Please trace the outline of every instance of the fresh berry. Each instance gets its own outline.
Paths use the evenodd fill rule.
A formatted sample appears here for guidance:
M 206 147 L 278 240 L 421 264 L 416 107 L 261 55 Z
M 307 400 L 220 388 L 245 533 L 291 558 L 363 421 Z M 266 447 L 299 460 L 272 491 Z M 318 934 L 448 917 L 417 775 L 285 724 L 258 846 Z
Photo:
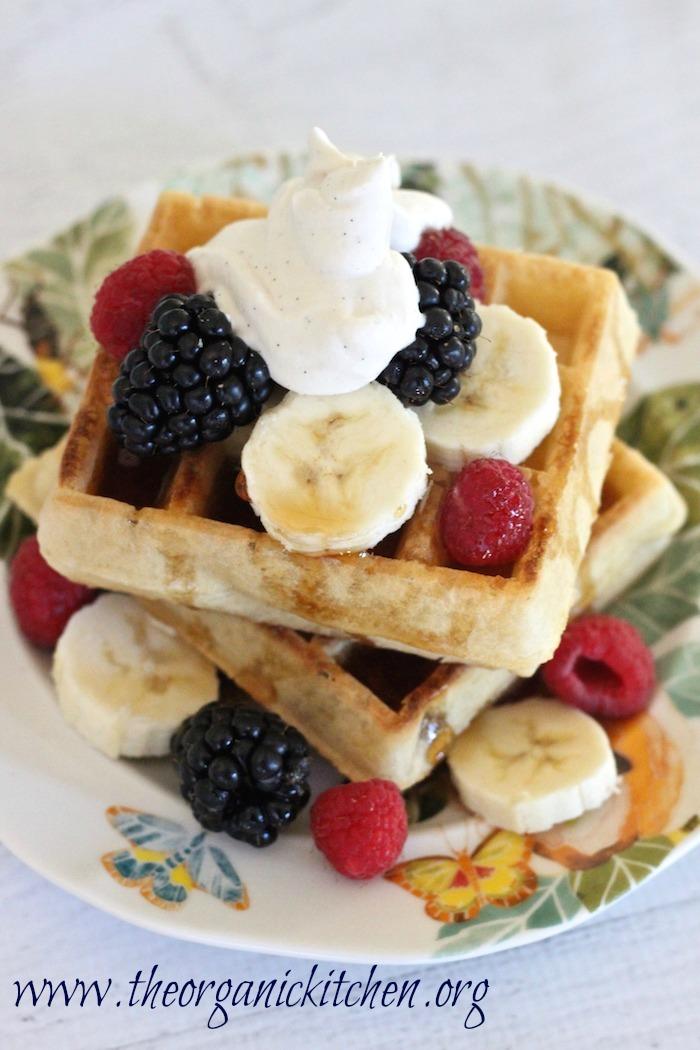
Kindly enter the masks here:
M 531 488 L 523 473 L 509 462 L 499 459 L 479 459 L 471 462 L 462 469 L 445 496 L 441 509 L 440 524 L 443 543 L 451 558 L 462 566 L 475 569 L 485 568 L 502 569 L 512 565 L 526 548 L 532 531 L 534 502 Z
M 454 259 L 466 269 L 470 277 L 471 296 L 482 301 L 484 297 L 484 275 L 476 248 L 466 234 L 454 228 L 428 229 L 422 235 L 414 254 L 418 260 L 431 257 L 443 260 Z
M 636 628 L 628 622 L 612 616 L 597 614 L 582 617 L 569 624 L 552 659 L 541 668 L 546 686 L 560 699 L 594 716 L 604 718 L 624 718 L 640 712 L 648 706 L 656 685 L 655 667 L 652 655 Z
M 476 352 L 475 341 L 481 330 L 481 322 L 474 308 L 474 301 L 469 295 L 469 273 L 454 259 L 443 262 L 433 258 L 425 258 L 418 262 L 412 254 L 405 254 L 418 288 L 420 309 L 424 316 L 424 325 L 417 330 L 415 340 L 396 354 L 378 378 L 406 405 L 420 406 L 431 400 L 438 404 L 446 404 L 453 400 L 460 391 L 459 375 L 471 365 Z
M 155 304 L 167 293 L 193 294 L 196 286 L 192 265 L 185 256 L 173 251 L 156 249 L 131 259 L 107 276 L 97 292 L 90 320 L 93 334 L 102 347 L 119 361 L 137 344 Z
M 407 816 L 404 801 L 398 788 L 392 781 L 373 779 L 367 781 L 340 785 L 327 790 L 317 797 L 311 808 L 311 828 L 315 844 L 339 873 L 354 879 L 368 879 L 386 872 L 397 860 L 407 837 Z
M 207 705 L 183 722 L 172 738 L 171 751 L 179 777 L 182 794 L 190 804 L 195 817 L 207 830 L 220 831 L 257 847 L 268 846 L 276 840 L 279 830 L 292 822 L 309 799 L 309 756 L 307 743 L 299 732 L 286 724 L 276 715 L 239 702 L 233 703 L 221 700 Z
M 54 648 L 73 613 L 96 598 L 96 592 L 80 584 L 70 581 L 51 568 L 42 556 L 36 536 L 30 536 L 21 543 L 11 564 L 9 578 L 10 600 L 20 628 L 29 641 L 43 648 Z
M 168 294 L 158 302 L 141 337 L 139 346 L 128 353 L 113 387 L 114 404 L 109 409 L 108 420 L 122 447 L 140 457 L 191 450 L 206 442 L 215 442 L 227 438 L 235 427 L 249 424 L 256 418 L 272 390 L 270 375 L 262 357 L 234 334 L 227 317 L 217 306 L 212 295 Z

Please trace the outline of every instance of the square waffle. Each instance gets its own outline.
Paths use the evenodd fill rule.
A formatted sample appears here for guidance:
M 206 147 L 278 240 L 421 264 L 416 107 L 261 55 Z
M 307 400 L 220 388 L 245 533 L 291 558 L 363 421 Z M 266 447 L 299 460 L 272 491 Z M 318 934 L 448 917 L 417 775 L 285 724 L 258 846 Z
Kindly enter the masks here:
M 482 707 L 494 701 L 517 682 L 509 672 L 438 663 L 353 642 L 305 635 L 292 630 L 267 626 L 238 616 L 193 610 L 163 602 L 143 601 L 151 613 L 183 635 L 260 701 L 296 725 L 338 768 L 351 778 L 389 777 L 405 788 L 421 779 Z M 604 483 L 601 508 L 577 580 L 575 611 L 603 607 L 619 594 L 657 558 L 686 519 L 683 501 L 666 477 L 637 452 L 615 440 L 611 464 Z M 26 462 L 9 478 L 7 496 L 34 521 L 57 482 L 63 443 Z
M 421 655 L 529 674 L 554 651 L 571 609 L 578 571 L 596 515 L 614 429 L 622 405 L 629 367 L 637 345 L 638 325 L 614 273 L 547 257 L 485 247 L 479 249 L 489 301 L 505 303 L 544 326 L 556 351 L 562 387 L 562 406 L 557 425 L 522 467 L 535 493 L 534 529 L 528 547 L 507 575 L 491 575 L 459 569 L 450 563 L 438 539 L 437 512 L 449 475 L 436 470 L 426 497 L 408 524 L 370 553 L 355 555 L 312 556 L 288 552 L 263 530 L 249 506 L 234 492 L 235 466 L 230 444 L 210 445 L 172 461 L 148 461 L 137 469 L 121 467 L 115 441 L 105 422 L 117 365 L 104 351 L 98 354 L 64 452 L 59 486 L 43 512 L 39 535 L 45 556 L 61 573 L 92 585 L 331 634 L 338 634 Z M 251 202 L 167 193 L 157 207 L 142 247 L 189 248 L 209 238 L 220 226 L 251 215 Z
M 385 776 L 405 788 L 423 778 L 480 710 L 516 685 L 517 679 L 509 671 L 440 663 L 351 641 L 307 636 L 293 630 L 261 624 L 233 615 L 185 608 L 171 603 L 147 601 L 146 606 L 153 615 L 176 630 L 262 704 L 299 729 L 322 755 L 351 780 Z M 667 478 L 640 454 L 616 440 L 603 491 L 603 502 L 578 576 L 576 611 L 603 606 L 619 594 L 655 560 L 685 520 L 685 505 Z

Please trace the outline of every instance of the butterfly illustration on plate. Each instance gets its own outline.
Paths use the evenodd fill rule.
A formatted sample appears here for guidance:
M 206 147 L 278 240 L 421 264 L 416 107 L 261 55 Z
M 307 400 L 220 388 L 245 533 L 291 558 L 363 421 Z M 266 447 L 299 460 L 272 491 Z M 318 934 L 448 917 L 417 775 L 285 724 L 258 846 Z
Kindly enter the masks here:
M 110 875 L 122 885 L 139 888 L 142 896 L 151 903 L 163 909 L 175 910 L 183 906 L 193 888 L 202 890 L 231 907 L 241 911 L 249 907 L 249 900 L 246 888 L 223 850 L 209 841 L 205 831 L 193 834 L 176 822 L 127 807 L 113 806 L 106 811 L 107 819 L 130 842 L 130 847 L 102 855 L 101 862 Z
M 435 855 L 422 857 L 400 863 L 385 874 L 385 878 L 425 901 L 425 911 L 432 918 L 443 923 L 460 923 L 475 918 L 486 904 L 501 908 L 513 907 L 529 897 L 537 887 L 537 877 L 529 863 L 532 852 L 531 839 L 508 831 L 496 830 L 471 854 L 465 851 L 456 851 L 454 856 Z

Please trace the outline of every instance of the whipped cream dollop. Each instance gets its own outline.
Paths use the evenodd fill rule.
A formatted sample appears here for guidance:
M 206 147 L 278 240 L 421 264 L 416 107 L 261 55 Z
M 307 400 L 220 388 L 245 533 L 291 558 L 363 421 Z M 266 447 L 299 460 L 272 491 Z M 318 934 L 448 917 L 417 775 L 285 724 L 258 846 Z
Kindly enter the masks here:
M 450 209 L 430 194 L 396 189 L 399 168 L 392 156 L 367 158 L 341 153 L 317 127 L 311 132 L 307 173 L 284 183 L 273 200 L 267 218 L 233 222 L 205 245 L 189 252 L 200 291 L 211 291 L 239 335 L 263 356 L 274 381 L 299 394 L 339 394 L 355 391 L 377 377 L 397 352 L 412 342 L 424 319 L 418 308 L 418 294 L 412 271 L 400 252 L 414 247 L 424 227 L 451 223 Z
M 394 189 L 393 194 L 394 207 L 391 238 L 391 247 L 401 252 L 410 251 L 416 247 L 424 230 L 429 228 L 440 229 L 451 226 L 453 222 L 453 212 L 449 205 L 438 197 L 423 191 L 404 189 Z
M 429 229 L 442 229 L 453 225 L 454 218 L 451 207 L 441 198 L 424 191 L 400 188 L 401 176 L 400 167 L 395 157 L 390 156 L 393 191 L 393 214 L 390 244 L 393 249 L 402 252 L 408 252 L 416 247 L 424 230 Z

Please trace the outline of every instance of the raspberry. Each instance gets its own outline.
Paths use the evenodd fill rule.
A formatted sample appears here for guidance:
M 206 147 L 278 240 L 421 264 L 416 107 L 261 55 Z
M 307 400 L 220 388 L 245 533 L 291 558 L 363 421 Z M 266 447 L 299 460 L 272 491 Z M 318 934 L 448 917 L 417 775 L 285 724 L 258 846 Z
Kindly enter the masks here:
M 397 860 L 407 837 L 407 817 L 404 802 L 399 789 L 392 781 L 373 779 L 364 782 L 343 784 L 326 790 L 315 801 L 311 810 L 311 828 L 315 844 L 339 873 L 354 879 L 367 879 L 385 873 Z
M 137 346 L 142 332 L 157 301 L 168 293 L 192 294 L 196 291 L 194 271 L 188 258 L 174 251 L 156 249 L 129 260 L 106 277 L 96 295 L 90 321 L 93 334 L 100 345 L 116 359 L 121 360 L 132 348 Z
M 463 566 L 476 569 L 484 567 L 499 569 L 512 565 L 525 549 L 532 531 L 534 500 L 529 483 L 520 470 L 505 460 L 495 459 L 478 459 L 467 464 L 456 478 L 446 495 L 441 508 L 440 525 L 443 543 L 453 560 Z
M 96 592 L 82 585 L 70 581 L 51 568 L 42 556 L 36 536 L 30 536 L 22 542 L 11 564 L 9 586 L 11 603 L 20 628 L 29 641 L 43 648 L 53 648 L 73 613 L 96 598 Z
M 484 296 L 484 276 L 476 248 L 466 234 L 454 228 L 447 228 L 442 230 L 430 229 L 424 231 L 417 247 L 413 253 L 418 260 L 428 257 L 432 257 L 442 260 L 452 259 L 462 264 L 467 269 L 471 279 L 471 293 L 473 297 L 482 300 Z
M 636 714 L 648 706 L 656 685 L 655 667 L 652 655 L 639 633 L 630 623 L 611 616 L 597 614 L 582 617 L 569 624 L 552 659 L 542 666 L 542 675 L 548 688 L 562 700 L 596 717 L 623 718 Z

